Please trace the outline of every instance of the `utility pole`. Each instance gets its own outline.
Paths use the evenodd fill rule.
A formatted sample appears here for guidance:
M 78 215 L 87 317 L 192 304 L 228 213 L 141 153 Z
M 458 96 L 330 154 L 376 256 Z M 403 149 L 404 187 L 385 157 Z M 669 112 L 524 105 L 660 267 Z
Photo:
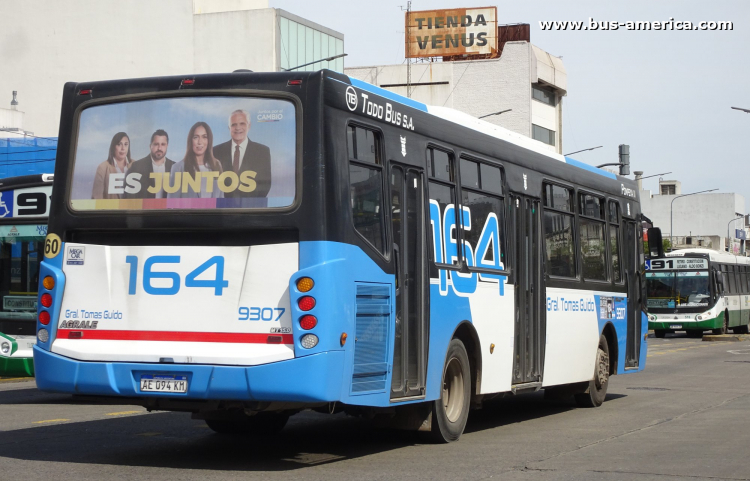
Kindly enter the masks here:
M 407 0 L 406 20 L 407 18 L 406 27 L 406 35 L 407 49 L 411 38 L 410 34 L 411 28 L 411 19 L 410 15 L 411 9 L 411 0 Z M 407 97 L 410 98 L 411 96 L 411 57 L 407 56 L 407 93 Z

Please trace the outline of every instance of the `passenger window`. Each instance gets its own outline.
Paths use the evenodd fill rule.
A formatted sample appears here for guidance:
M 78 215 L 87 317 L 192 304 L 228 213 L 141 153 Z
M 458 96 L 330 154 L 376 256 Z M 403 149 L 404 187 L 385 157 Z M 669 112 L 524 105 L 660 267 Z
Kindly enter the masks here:
M 384 220 L 382 173 L 383 168 L 379 156 L 379 138 L 376 132 L 355 126 L 348 126 L 348 142 L 350 193 L 353 223 L 355 228 L 360 235 L 381 253 L 385 253 L 384 233 L 383 224 Z
M 443 225 L 443 221 L 457 226 L 456 199 L 456 187 L 453 181 L 453 157 L 450 153 L 430 147 L 427 151 L 428 170 L 430 174 L 429 183 L 429 197 L 431 202 L 430 211 L 431 216 L 439 215 L 440 222 L 433 222 L 433 229 Z M 445 230 L 438 235 L 432 235 L 432 244 L 433 259 L 436 264 L 446 264 L 459 265 L 458 234 L 457 229 L 450 229 L 451 239 L 444 238 Z M 440 246 L 434 245 L 436 238 L 443 238 L 444 249 Z M 432 212 L 436 206 L 439 212 Z M 447 216 L 445 210 L 449 210 Z
M 505 241 L 503 198 L 495 193 L 502 192 L 502 176 L 500 167 L 461 158 L 462 205 L 463 212 L 468 209 L 470 219 L 464 220 L 464 224 L 472 227 L 468 230 L 464 230 L 465 241 L 469 244 L 475 256 L 475 267 L 502 270 L 506 268 Z M 464 176 L 464 170 L 471 172 L 468 182 Z
M 605 224 L 604 220 L 603 199 L 587 194 L 579 194 L 579 211 L 581 216 L 579 220 L 579 230 L 583 275 L 584 279 L 604 281 L 608 280 L 606 259 Z
M 573 225 L 574 219 L 572 204 L 573 195 L 572 190 L 552 184 L 544 184 L 544 201 L 545 209 L 543 218 L 547 273 L 552 276 L 575 278 L 577 274 Z

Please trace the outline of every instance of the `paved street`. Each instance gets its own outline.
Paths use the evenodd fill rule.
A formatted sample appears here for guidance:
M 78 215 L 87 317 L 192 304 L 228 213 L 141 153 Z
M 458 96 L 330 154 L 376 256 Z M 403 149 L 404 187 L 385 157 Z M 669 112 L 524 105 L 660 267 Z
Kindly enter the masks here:
M 606 403 L 599 409 L 578 409 L 570 402 L 545 402 L 541 393 L 507 398 L 487 404 L 483 410 L 472 412 L 466 432 L 457 444 L 429 446 L 414 434 L 375 429 L 364 420 L 305 412 L 293 417 L 280 436 L 260 441 L 215 435 L 201 422 L 180 413 L 148 413 L 139 407 L 95 404 L 68 396 L 38 392 L 33 381 L 0 380 L 0 479 L 171 479 L 190 480 L 249 479 L 487 479 L 520 480 L 596 479 L 600 480 L 687 479 L 750 479 L 750 466 L 745 458 L 750 441 L 750 342 L 703 342 L 676 334 L 663 339 L 649 339 L 648 366 L 642 374 L 612 377 Z

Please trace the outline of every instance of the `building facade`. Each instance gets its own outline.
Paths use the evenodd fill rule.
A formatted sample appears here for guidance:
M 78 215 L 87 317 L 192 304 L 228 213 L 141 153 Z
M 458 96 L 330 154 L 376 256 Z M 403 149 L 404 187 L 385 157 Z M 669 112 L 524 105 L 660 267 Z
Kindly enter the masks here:
M 3 74 L 0 78 L 0 94 L 17 90 L 23 102 L 24 127 L 43 137 L 57 136 L 63 84 L 68 81 L 91 81 L 124 78 L 227 72 L 242 69 L 257 71 L 276 71 L 344 53 L 344 38 L 342 34 L 279 9 L 268 8 L 268 0 L 124 0 L 116 2 L 96 2 L 88 0 L 37 0 L 33 2 L 0 2 L 0 16 L 3 20 L 3 47 L 0 51 Z M 343 58 L 328 62 L 319 62 L 305 69 L 327 68 L 343 72 Z
M 345 74 L 430 105 L 449 107 L 476 117 L 487 116 L 483 120 L 538 141 L 547 150 L 562 154 L 563 124 L 563 98 L 567 93 L 567 75 L 562 60 L 531 44 L 527 38 L 523 40 L 505 42 L 501 46 L 501 56 L 495 59 L 473 60 L 459 60 L 392 65 L 345 68 Z
M 674 180 L 662 180 L 659 186 L 659 194 L 652 194 L 650 190 L 640 189 L 641 211 L 652 221 L 654 226 L 660 228 L 664 239 L 670 239 L 674 249 L 692 247 L 705 247 L 717 250 L 728 250 L 737 253 L 744 253 L 747 233 L 744 196 L 734 193 L 709 193 L 686 195 L 682 193 L 681 182 Z M 638 182 L 640 172 L 635 173 Z

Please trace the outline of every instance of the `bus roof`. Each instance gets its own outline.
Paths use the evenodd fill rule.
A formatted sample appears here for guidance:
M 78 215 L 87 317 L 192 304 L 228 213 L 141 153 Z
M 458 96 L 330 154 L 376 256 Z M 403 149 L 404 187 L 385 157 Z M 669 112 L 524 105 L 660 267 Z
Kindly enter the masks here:
M 726 252 L 703 248 L 688 248 L 686 249 L 681 249 L 667 253 L 665 253 L 665 257 L 689 257 L 699 255 L 704 256 L 708 256 L 711 261 L 724 263 L 750 265 L 750 258 L 743 256 L 739 256 Z
M 612 173 L 581 162 L 575 159 L 552 152 L 544 148 L 536 141 L 528 137 L 454 109 L 446 107 L 428 105 L 400 95 L 360 80 L 350 77 L 351 85 L 361 89 L 402 104 L 422 111 L 451 122 L 535 152 L 555 160 L 569 164 L 612 179 L 617 181 L 617 176 Z

